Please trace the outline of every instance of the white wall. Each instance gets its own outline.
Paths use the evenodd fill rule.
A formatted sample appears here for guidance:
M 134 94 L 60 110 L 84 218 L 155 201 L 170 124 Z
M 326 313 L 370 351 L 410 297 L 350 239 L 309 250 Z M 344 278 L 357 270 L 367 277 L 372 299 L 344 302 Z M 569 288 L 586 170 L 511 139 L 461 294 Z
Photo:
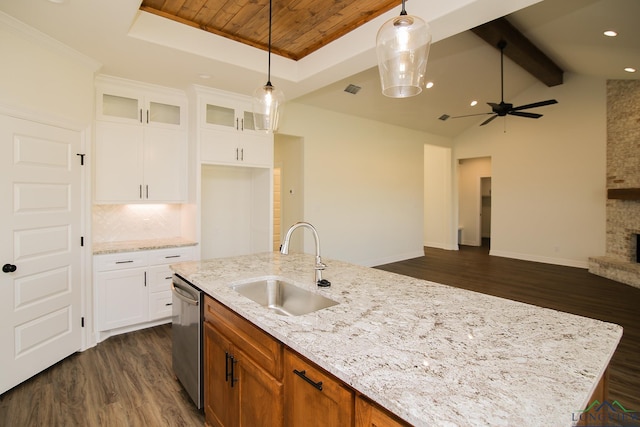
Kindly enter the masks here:
M 452 152 L 451 148 L 431 145 L 424 145 L 424 246 L 453 250 L 457 250 L 457 236 L 453 228 L 453 221 L 454 215 L 453 208 L 452 165 L 451 167 Z
M 456 159 L 488 156 L 492 157 L 492 230 L 491 253 L 495 255 L 587 268 L 588 257 L 605 254 L 606 162 L 606 89 L 604 80 L 565 73 L 565 84 L 551 88 L 539 84 L 509 101 L 516 105 L 552 98 L 558 99 L 559 104 L 537 109 L 545 116 L 537 120 L 508 116 L 504 124 L 502 117 L 483 127 L 474 126 L 455 140 L 454 155 Z
M 423 255 L 423 223 L 424 219 L 423 146 L 430 141 L 427 134 L 298 104 L 291 103 L 287 105 L 279 133 L 304 137 L 304 219 L 317 227 L 321 242 L 322 256 L 365 265 L 376 265 Z M 313 253 L 313 239 L 305 238 L 305 252 Z
M 48 120 L 61 120 L 72 123 L 78 128 L 89 127 L 93 118 L 94 102 L 93 78 L 99 64 L 73 51 L 63 45 L 4 14 L 0 14 L 0 55 L 2 62 L 0 69 L 0 102 L 6 106 L 36 114 Z

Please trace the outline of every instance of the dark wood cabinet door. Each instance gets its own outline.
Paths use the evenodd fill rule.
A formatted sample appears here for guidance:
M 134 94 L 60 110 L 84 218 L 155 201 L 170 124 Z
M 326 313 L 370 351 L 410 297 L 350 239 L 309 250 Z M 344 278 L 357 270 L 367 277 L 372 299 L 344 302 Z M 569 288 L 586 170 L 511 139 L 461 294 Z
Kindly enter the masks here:
M 212 326 L 208 322 L 204 322 L 204 353 L 203 357 L 204 371 L 204 397 L 205 417 L 207 424 L 212 427 L 237 427 L 237 411 L 229 380 L 230 366 L 232 362 L 229 358 L 231 347 L 230 342 Z
M 234 374 L 238 382 L 234 382 L 233 393 L 237 403 L 239 424 L 240 427 L 253 427 L 258 426 L 279 427 L 283 426 L 283 385 L 256 363 L 235 348 L 234 355 L 235 365 Z
M 285 425 L 292 427 L 302 426 L 309 427 L 340 427 L 353 425 L 354 407 L 354 396 L 352 391 L 344 387 L 339 380 L 289 350 L 285 350 L 284 363 Z

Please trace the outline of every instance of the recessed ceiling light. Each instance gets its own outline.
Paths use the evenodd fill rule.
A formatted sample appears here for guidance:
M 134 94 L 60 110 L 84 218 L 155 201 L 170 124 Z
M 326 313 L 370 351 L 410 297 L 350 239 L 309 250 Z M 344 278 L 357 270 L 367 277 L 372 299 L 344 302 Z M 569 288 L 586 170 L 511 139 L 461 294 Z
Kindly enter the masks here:
M 57 4 L 61 4 L 66 2 L 66 0 L 48 0 L 49 2 Z
M 202 73 L 204 74 L 199 74 L 199 78 L 204 79 L 209 79 L 211 76 L 208 74 Z
M 631 67 L 627 67 L 623 70 L 630 73 L 633 73 L 637 71 L 635 68 Z
M 614 37 L 618 35 L 619 34 L 615 31 L 611 30 L 604 31 L 603 35 L 610 37 Z
M 428 89 L 432 88 L 434 85 L 434 83 L 432 82 L 427 82 L 426 87 Z
M 472 107 L 477 105 L 478 103 L 478 101 L 474 100 L 472 102 L 471 100 L 470 106 L 472 106 Z

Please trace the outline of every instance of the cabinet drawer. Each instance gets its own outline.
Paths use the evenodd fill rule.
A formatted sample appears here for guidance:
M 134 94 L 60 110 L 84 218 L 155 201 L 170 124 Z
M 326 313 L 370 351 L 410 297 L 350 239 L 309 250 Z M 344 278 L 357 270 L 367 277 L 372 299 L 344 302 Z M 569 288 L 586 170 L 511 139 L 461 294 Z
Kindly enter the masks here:
M 236 314 L 212 298 L 205 296 L 204 319 L 208 322 L 229 339 L 235 347 L 239 349 L 267 371 L 276 379 L 282 379 L 282 360 L 283 348 L 282 344 L 246 320 Z
M 140 267 L 145 267 L 148 262 L 147 252 L 128 252 L 126 253 L 122 253 L 99 255 L 94 256 L 94 266 L 96 271 L 105 271 L 116 270 Z
M 172 296 L 171 291 L 165 291 L 161 292 L 154 292 L 149 295 L 149 320 L 153 320 L 172 316 Z
M 149 264 L 154 265 L 171 264 L 191 260 L 193 256 L 193 247 L 189 246 L 190 247 L 181 247 L 162 249 L 154 250 L 149 253 Z
M 149 271 L 147 281 L 149 288 L 149 292 L 156 292 L 169 291 L 172 279 L 173 272 L 168 265 L 149 266 Z

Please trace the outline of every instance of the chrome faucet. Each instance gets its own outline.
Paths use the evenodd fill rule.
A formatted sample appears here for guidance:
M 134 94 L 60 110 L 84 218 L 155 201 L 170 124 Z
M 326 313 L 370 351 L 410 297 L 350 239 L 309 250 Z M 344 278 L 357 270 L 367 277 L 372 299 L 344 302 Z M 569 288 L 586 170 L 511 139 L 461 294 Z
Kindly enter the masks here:
M 315 240 L 316 253 L 315 266 L 314 265 L 316 285 L 323 287 L 328 287 L 331 283 L 327 280 L 322 278 L 322 271 L 326 268 L 326 264 L 323 263 L 320 254 L 320 243 L 318 234 L 314 226 L 307 222 L 298 222 L 290 227 L 280 248 L 280 253 L 286 255 L 289 251 L 289 245 L 291 236 L 294 230 L 301 227 L 309 228 L 312 232 Z

